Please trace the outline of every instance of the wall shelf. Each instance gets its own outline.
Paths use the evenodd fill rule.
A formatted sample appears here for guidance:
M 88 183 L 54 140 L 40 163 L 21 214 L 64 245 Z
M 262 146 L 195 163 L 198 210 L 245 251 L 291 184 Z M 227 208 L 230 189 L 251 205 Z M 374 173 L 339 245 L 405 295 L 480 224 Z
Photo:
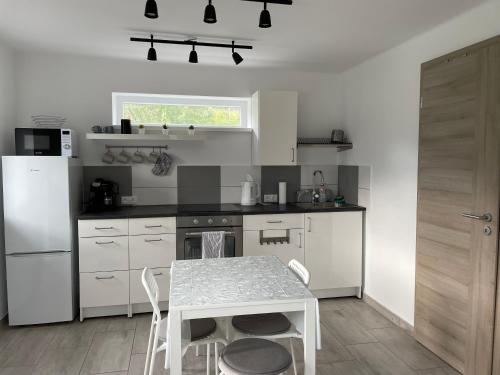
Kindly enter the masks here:
M 339 152 L 349 150 L 353 148 L 353 144 L 351 143 L 344 143 L 340 144 L 336 143 L 299 143 L 298 142 L 297 147 L 311 147 L 332 148 L 336 148 L 338 153 Z
M 185 134 L 171 134 L 167 135 L 159 134 L 121 134 L 99 133 L 87 133 L 85 138 L 89 140 L 122 141 L 202 141 L 206 139 L 205 135 L 196 134 L 192 136 Z

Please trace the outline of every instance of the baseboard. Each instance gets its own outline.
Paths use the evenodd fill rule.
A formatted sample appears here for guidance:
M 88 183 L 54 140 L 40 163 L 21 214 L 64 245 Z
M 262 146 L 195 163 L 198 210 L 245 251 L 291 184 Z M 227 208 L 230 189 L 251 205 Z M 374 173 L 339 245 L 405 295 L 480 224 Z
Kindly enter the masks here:
M 394 313 L 377 301 L 365 293 L 364 292 L 363 299 L 364 301 L 382 315 L 389 320 L 398 326 L 406 331 L 411 335 L 414 336 L 414 326 L 409 323 L 405 320 Z

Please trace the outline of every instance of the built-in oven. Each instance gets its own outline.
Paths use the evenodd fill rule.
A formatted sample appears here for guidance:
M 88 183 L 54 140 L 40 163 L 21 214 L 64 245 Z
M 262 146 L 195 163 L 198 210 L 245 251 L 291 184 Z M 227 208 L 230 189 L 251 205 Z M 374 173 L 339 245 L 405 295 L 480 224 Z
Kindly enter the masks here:
M 235 257 L 243 256 L 243 221 L 242 216 L 191 216 L 189 217 L 177 217 L 177 226 L 176 257 L 178 260 L 193 259 L 202 259 L 202 236 L 203 232 L 216 231 L 220 231 L 225 233 L 224 257 Z

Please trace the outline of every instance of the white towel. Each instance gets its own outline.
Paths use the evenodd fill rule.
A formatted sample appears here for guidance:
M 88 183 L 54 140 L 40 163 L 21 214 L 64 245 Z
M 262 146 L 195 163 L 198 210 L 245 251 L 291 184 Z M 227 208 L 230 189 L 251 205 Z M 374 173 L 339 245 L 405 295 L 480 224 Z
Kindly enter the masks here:
M 224 258 L 225 235 L 224 231 L 217 232 L 216 230 L 211 232 L 202 232 L 202 259 L 215 258 Z

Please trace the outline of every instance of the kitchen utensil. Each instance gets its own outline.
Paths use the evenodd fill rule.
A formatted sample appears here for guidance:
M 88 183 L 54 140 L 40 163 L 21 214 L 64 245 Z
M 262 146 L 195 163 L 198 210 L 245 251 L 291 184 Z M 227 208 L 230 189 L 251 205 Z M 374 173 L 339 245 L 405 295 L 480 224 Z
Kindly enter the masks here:
M 115 160 L 115 156 L 113 153 L 110 149 L 106 149 L 108 150 L 103 154 L 102 161 L 103 162 L 107 164 L 112 164 Z
M 334 143 L 343 143 L 344 141 L 344 131 L 340 129 L 336 129 L 332 131 L 331 142 Z
M 259 185 L 253 180 L 252 176 L 248 175 L 247 174 L 246 181 L 241 182 L 241 206 L 252 206 L 257 204 L 257 201 L 260 196 Z
M 131 124 L 131 120 L 129 119 L 121 119 L 121 134 L 130 134 L 132 133 Z
M 132 162 L 137 163 L 142 163 L 146 160 L 146 156 L 143 152 L 138 149 L 137 150 L 132 156 Z
M 152 173 L 157 176 L 164 176 L 168 175 L 170 169 L 173 161 L 172 160 L 168 154 L 164 152 L 162 152 L 158 158 L 152 170 Z
M 120 163 L 125 164 L 129 163 L 131 158 L 130 154 L 123 149 L 122 150 L 118 155 L 117 159 L 116 160 Z
M 285 182 L 279 182 L 278 184 L 279 186 L 279 190 L 278 188 L 279 194 L 279 204 L 281 205 L 285 205 L 287 202 L 287 183 Z

